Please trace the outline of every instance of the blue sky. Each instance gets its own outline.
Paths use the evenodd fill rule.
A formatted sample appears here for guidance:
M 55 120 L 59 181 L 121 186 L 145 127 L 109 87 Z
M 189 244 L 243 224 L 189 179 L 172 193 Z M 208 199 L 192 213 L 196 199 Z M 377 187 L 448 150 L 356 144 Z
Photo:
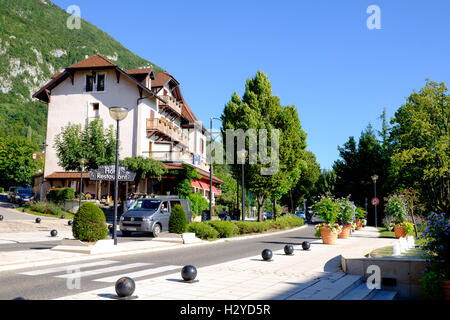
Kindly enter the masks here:
M 86 0 L 53 0 L 55 4 L 65 9 L 74 4 L 80 7 L 82 17 L 106 32 L 136 54 L 164 68 L 179 81 L 185 98 L 200 120 L 209 128 L 209 117 L 219 117 L 234 91 L 243 94 L 246 80 L 260 70 L 267 74 L 272 84 L 273 94 L 279 96 L 283 105 L 296 105 L 302 126 L 307 133 L 308 150 L 314 152 L 322 168 L 330 168 L 339 155 L 337 147 L 344 144 L 350 135 L 358 138 L 369 122 L 377 129 L 381 128 L 379 117 L 385 107 L 389 119 L 413 90 L 419 91 L 425 84 L 425 78 L 449 84 L 450 68 L 449 56 L 450 48 L 450 1 L 429 0 L 425 1 L 400 0 L 290 1 L 240 0 L 218 1 L 175 0 L 171 1 L 131 0 L 126 1 Z M 377 5 L 381 12 L 381 30 L 368 30 L 366 22 L 370 15 L 366 11 L 370 5 Z

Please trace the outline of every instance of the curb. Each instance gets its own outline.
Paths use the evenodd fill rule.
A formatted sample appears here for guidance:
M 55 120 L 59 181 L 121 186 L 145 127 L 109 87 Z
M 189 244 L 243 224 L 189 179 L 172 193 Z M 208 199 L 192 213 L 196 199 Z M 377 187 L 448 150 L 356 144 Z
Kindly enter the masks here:
M 135 254 L 139 254 L 178 249 L 189 248 L 197 246 L 209 245 L 231 241 L 236 241 L 271 236 L 291 232 L 300 230 L 309 226 L 305 225 L 297 228 L 270 233 L 223 239 L 212 241 L 201 240 L 203 242 L 187 244 L 178 244 L 172 243 L 166 247 L 129 250 L 121 252 L 108 253 L 102 254 L 101 253 L 75 257 L 64 258 L 56 260 L 54 259 L 48 259 L 27 263 L 6 265 L 4 266 L 0 266 L 0 272 L 37 267 L 68 263 L 106 258 L 109 258 L 117 256 L 123 256 Z

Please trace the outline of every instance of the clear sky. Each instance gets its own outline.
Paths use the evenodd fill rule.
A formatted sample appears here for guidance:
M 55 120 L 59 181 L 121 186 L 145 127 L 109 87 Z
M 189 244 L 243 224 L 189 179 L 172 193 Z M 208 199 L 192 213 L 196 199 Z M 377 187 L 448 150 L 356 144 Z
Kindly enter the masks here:
M 165 1 L 139 0 L 117 1 L 95 0 L 54 0 L 53 2 L 64 9 L 73 4 L 80 6 L 82 18 L 102 29 L 136 54 L 164 68 L 180 82 L 183 95 L 200 120 L 209 128 L 209 117 L 219 117 L 234 91 L 243 94 L 246 80 L 260 70 L 267 74 L 272 84 L 273 94 L 279 96 L 283 105 L 296 105 L 302 126 L 307 133 L 307 148 L 315 154 L 322 168 L 330 168 L 338 156 L 337 146 L 345 144 L 349 136 L 358 137 L 370 121 L 377 130 L 381 126 L 378 118 L 385 107 L 389 119 L 413 90 L 418 91 L 424 86 L 426 78 L 450 84 L 450 0 L 415 0 L 336 0 L 292 1 L 240 0 L 214 1 L 179 0 Z M 366 12 L 369 5 L 377 5 L 380 9 L 381 29 L 368 29 L 366 21 L 372 15 Z

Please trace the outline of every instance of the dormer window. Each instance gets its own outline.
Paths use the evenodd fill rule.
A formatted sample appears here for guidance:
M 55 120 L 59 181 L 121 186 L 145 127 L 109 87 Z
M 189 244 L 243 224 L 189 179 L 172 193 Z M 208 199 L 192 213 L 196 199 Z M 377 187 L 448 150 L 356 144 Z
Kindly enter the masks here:
M 88 74 L 87 76 L 86 74 L 86 92 L 91 92 L 93 91 L 94 81 L 94 76 L 92 74 Z
M 98 74 L 97 77 L 97 91 L 100 92 L 105 90 L 105 74 Z
M 105 91 L 105 87 L 106 73 L 97 73 L 93 74 L 89 73 L 91 74 L 86 74 L 86 84 L 85 88 L 86 92 L 103 92 Z

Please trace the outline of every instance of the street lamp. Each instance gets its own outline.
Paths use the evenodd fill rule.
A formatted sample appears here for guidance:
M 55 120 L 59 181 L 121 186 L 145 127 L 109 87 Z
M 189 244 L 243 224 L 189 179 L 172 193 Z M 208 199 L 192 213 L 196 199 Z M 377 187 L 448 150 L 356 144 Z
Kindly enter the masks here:
M 81 169 L 80 183 L 79 194 L 79 209 L 81 206 L 82 200 L 82 196 L 83 178 L 83 174 L 84 166 L 87 161 L 87 160 L 83 158 L 79 160 L 80 165 Z
M 245 154 L 246 153 L 245 149 L 237 152 L 240 153 L 240 158 L 243 158 L 244 160 L 242 164 L 241 165 L 241 181 L 242 199 L 242 221 L 246 220 L 245 219 L 245 197 L 244 178 L 244 172 Z
M 210 117 L 210 185 L 209 204 L 209 210 L 210 218 L 212 215 L 212 199 L 213 195 L 212 188 L 213 168 L 212 153 L 212 143 L 214 140 L 212 134 L 212 124 L 213 120 L 216 120 L 221 121 L 221 119 L 220 118 Z
M 115 179 L 114 202 L 114 208 L 113 229 L 113 233 L 114 245 L 117 245 L 117 211 L 118 189 L 118 185 L 119 163 L 119 122 L 127 117 L 128 113 L 128 109 L 126 108 L 117 106 L 109 108 L 109 114 L 117 123 L 116 138 L 116 150 L 115 173 Z
M 373 179 L 374 185 L 374 198 L 376 198 L 376 182 L 378 179 L 378 175 L 374 174 L 376 175 L 371 176 L 372 181 Z M 375 226 L 377 229 L 377 204 L 374 205 L 375 209 Z

